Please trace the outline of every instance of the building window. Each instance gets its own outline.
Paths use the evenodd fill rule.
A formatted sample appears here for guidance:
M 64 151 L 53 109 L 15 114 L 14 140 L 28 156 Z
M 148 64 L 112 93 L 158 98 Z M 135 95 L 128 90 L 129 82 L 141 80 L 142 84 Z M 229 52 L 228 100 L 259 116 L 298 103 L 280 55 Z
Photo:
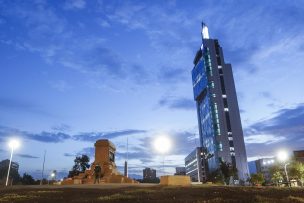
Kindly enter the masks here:
M 224 80 L 223 76 L 220 76 L 220 80 L 221 86 L 222 94 L 226 94 L 225 86 L 224 81 Z
M 228 105 L 227 98 L 223 98 L 224 106 L 226 108 L 228 108 Z
M 222 143 L 219 143 L 218 145 L 218 149 L 219 151 L 223 151 L 223 148 Z
M 229 135 L 228 139 L 229 141 L 233 141 L 233 137 L 230 137 Z
M 230 147 L 230 152 L 234 152 L 234 147 Z
M 224 108 L 224 111 L 229 111 L 229 109 L 228 108 Z
M 211 81 L 209 84 L 209 87 L 214 88 L 215 87 L 214 82 L 215 81 Z
M 228 95 L 224 94 L 223 93 L 222 98 L 227 98 L 227 96 Z
M 222 75 L 223 75 L 223 69 L 219 69 L 219 74 Z
M 213 97 L 216 97 L 216 94 L 212 94 Z
M 234 145 L 233 141 L 229 141 L 229 145 L 230 147 L 234 147 Z

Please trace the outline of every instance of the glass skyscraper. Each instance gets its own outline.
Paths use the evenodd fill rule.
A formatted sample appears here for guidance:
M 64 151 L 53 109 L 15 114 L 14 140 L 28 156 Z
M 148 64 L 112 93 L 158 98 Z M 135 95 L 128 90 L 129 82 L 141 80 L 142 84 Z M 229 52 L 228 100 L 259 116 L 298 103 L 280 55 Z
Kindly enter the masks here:
M 218 169 L 219 168 L 220 160 L 230 163 L 237 168 L 239 180 L 246 180 L 249 174 L 245 147 L 240 117 L 232 70 L 231 64 L 225 63 L 221 46 L 219 44 L 218 40 L 209 38 L 208 27 L 202 22 L 202 43 L 200 48 L 197 52 L 193 62 L 194 63 L 194 67 L 192 71 L 192 77 L 194 96 L 196 102 L 197 108 L 198 123 L 199 129 L 200 143 L 201 147 L 205 148 L 207 152 L 213 155 L 207 162 L 206 173 L 208 174 Z

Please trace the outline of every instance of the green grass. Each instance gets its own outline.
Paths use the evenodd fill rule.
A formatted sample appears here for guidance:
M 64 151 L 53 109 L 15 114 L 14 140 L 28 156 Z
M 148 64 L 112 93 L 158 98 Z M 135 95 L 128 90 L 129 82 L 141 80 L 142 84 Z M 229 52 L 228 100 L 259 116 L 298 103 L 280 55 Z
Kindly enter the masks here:
M 23 201 L 33 199 L 37 197 L 33 195 L 22 195 L 14 193 L 8 193 L 10 194 L 5 194 L 1 197 L 0 198 L 0 202 L 8 202 L 19 201 Z
M 135 199 L 135 197 L 131 195 L 121 194 L 117 193 L 112 195 L 103 196 L 96 198 L 99 200 L 106 201 L 121 200 L 130 200 Z
M 153 189 L 145 188 L 140 188 L 138 189 L 128 190 L 123 193 L 129 194 L 144 193 L 152 193 L 157 192 Z
M 304 203 L 304 197 L 302 198 L 303 197 L 299 197 L 289 196 L 288 199 L 290 201 L 298 203 Z

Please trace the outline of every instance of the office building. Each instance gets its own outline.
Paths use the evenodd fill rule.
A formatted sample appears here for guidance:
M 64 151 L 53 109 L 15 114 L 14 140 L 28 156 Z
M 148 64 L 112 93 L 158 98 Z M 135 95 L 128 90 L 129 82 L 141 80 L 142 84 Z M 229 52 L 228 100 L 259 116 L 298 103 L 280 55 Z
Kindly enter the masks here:
M 192 71 L 192 77 L 194 96 L 196 102 L 200 141 L 200 146 L 205 148 L 207 152 L 213 155 L 207 162 L 206 173 L 211 173 L 218 169 L 220 164 L 220 160 L 231 163 L 238 171 L 238 176 L 240 180 L 246 180 L 249 174 L 245 147 L 241 122 L 233 75 L 231 65 L 225 62 L 222 48 L 217 39 L 210 39 L 207 26 L 202 22 L 202 43 L 200 49 L 198 50 L 194 59 L 194 67 Z
M 6 183 L 6 179 L 9 166 L 9 164 L 10 160 L 7 159 L 0 162 L 0 185 L 4 185 Z M 12 182 L 16 182 L 19 181 L 19 177 L 20 177 L 18 172 L 19 168 L 19 164 L 15 162 L 11 162 L 10 175 L 9 180 L 9 184 L 12 184 Z
M 294 156 L 295 160 L 300 162 L 304 163 L 304 150 L 299 150 L 297 151 L 293 151 Z
M 176 173 L 173 175 L 186 175 L 186 168 L 184 167 L 176 167 Z
M 149 168 L 145 168 L 144 170 L 143 168 L 143 180 L 155 180 L 156 178 L 156 170 L 154 169 Z
M 185 163 L 186 175 L 190 176 L 192 182 L 204 182 L 206 181 L 205 164 L 203 157 L 203 154 L 202 147 L 198 147 L 188 155 L 185 159 Z
M 261 158 L 263 159 L 259 159 L 255 161 L 256 169 L 256 173 L 262 173 L 264 177 L 265 181 L 269 182 L 271 181 L 271 177 L 272 177 L 270 172 L 270 168 L 276 163 L 276 160 L 273 158 Z

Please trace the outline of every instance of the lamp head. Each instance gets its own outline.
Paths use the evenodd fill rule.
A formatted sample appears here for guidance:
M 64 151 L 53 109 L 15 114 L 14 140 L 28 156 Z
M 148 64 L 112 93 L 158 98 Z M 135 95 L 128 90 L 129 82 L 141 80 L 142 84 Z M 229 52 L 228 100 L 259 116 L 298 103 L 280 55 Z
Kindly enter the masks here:
M 171 141 L 168 137 L 164 136 L 161 136 L 157 137 L 154 141 L 154 147 L 159 153 L 164 154 L 168 152 L 171 148 Z
M 277 155 L 278 160 L 283 162 L 287 160 L 288 159 L 288 155 L 286 151 L 279 151 Z
M 15 149 L 19 147 L 20 146 L 20 142 L 19 141 L 14 139 L 15 140 L 11 140 L 8 144 L 10 148 Z

